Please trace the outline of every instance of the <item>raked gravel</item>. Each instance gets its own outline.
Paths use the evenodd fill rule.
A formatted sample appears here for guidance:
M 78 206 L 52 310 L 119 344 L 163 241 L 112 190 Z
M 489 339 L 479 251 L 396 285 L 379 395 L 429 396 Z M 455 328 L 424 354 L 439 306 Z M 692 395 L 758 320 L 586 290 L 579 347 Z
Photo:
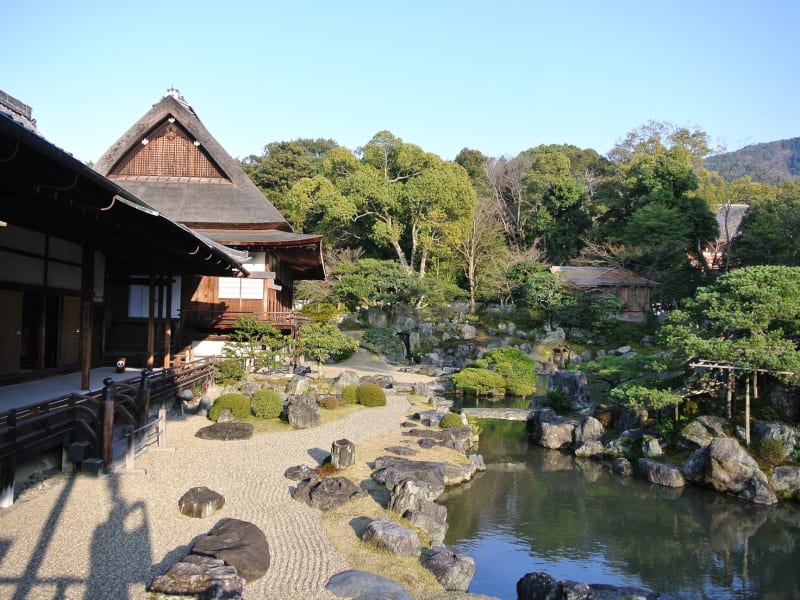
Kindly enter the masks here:
M 210 441 L 193 437 L 198 429 L 210 423 L 202 416 L 168 419 L 166 439 L 173 452 L 149 450 L 136 457 L 136 468 L 145 469 L 147 474 L 116 473 L 103 477 L 64 475 L 47 480 L 33 493 L 23 495 L 11 508 L 0 511 L 0 597 L 17 600 L 30 599 L 136 600 L 147 598 L 146 585 L 187 553 L 193 539 L 208 532 L 218 520 L 226 516 L 252 522 L 264 531 L 270 547 L 271 565 L 265 577 L 245 585 L 245 597 L 253 599 L 334 599 L 323 587 L 331 575 L 348 567 L 323 529 L 320 512 L 292 499 L 289 488 L 295 484 L 282 476 L 287 467 L 300 464 L 316 466 L 320 458 L 328 453 L 334 440 L 345 438 L 357 443 L 399 428 L 410 407 L 404 396 L 389 396 L 386 407 L 365 409 L 315 428 L 257 435 L 246 441 Z M 225 507 L 203 520 L 184 516 L 178 511 L 178 500 L 190 487 L 205 486 L 225 496 Z

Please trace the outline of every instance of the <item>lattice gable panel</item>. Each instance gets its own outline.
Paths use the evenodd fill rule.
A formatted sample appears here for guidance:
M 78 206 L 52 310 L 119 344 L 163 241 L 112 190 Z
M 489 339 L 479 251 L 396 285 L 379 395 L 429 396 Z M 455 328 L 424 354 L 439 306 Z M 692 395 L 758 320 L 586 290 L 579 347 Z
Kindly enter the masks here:
M 118 164 L 112 171 L 111 176 L 176 177 L 185 177 L 219 179 L 228 180 L 222 171 L 200 145 L 174 118 L 169 117 L 149 132 Z

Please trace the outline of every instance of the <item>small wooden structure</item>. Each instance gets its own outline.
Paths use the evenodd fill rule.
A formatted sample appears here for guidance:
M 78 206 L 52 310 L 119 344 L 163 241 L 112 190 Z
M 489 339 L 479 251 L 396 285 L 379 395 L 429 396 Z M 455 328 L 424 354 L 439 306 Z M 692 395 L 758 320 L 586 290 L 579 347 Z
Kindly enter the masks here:
M 642 322 L 651 309 L 651 289 L 655 286 L 656 282 L 640 276 L 626 269 L 619 267 L 557 266 L 551 266 L 550 271 L 563 277 L 565 283 L 587 292 L 595 292 L 613 295 L 624 303 L 624 309 L 620 316 L 622 320 Z

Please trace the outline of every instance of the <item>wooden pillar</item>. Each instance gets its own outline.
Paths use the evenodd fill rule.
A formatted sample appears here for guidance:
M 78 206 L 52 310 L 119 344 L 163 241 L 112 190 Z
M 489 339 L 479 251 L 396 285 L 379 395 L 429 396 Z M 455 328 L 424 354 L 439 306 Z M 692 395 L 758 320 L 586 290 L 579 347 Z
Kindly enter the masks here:
M 751 439 L 750 432 L 750 396 L 751 374 L 748 372 L 745 390 L 745 443 L 749 448 Z
M 102 440 L 102 448 L 104 468 L 104 472 L 110 472 L 113 461 L 113 439 L 114 407 L 114 400 L 113 379 L 108 377 L 103 380 L 104 385 L 103 394 L 103 417 Z
M 172 276 L 171 274 L 166 277 L 164 288 L 166 304 L 166 308 L 164 316 L 164 354 L 163 367 L 168 368 L 171 363 L 172 326 L 171 311 L 172 313 Z
M 14 488 L 16 469 L 16 454 L 9 454 L 0 463 L 0 508 L 7 508 L 12 506 L 14 501 Z M 8 413 L 7 419 L 8 433 L 8 440 L 14 447 L 16 444 L 16 414 L 13 410 Z
M 149 281 L 149 292 L 148 315 L 147 338 L 146 360 L 145 365 L 147 369 L 152 369 L 154 361 L 155 333 L 155 283 L 154 276 L 150 274 Z
M 727 374 L 726 399 L 726 419 L 730 420 L 732 418 L 733 410 L 733 395 L 735 384 L 735 380 L 734 373 L 733 369 L 729 369 Z
M 758 382 L 758 372 L 754 370 L 753 375 L 753 398 L 757 401 L 759 397 Z
M 137 423 L 139 427 L 146 424 L 149 418 L 150 406 L 150 398 L 151 398 L 149 377 L 151 373 L 149 370 L 145 369 L 141 373 L 140 384 L 137 401 L 138 412 L 137 417 Z
M 94 249 L 84 245 L 82 251 L 83 255 L 82 266 L 81 291 L 80 342 L 80 354 L 81 390 L 89 390 L 92 352 L 94 282 L 95 258 Z

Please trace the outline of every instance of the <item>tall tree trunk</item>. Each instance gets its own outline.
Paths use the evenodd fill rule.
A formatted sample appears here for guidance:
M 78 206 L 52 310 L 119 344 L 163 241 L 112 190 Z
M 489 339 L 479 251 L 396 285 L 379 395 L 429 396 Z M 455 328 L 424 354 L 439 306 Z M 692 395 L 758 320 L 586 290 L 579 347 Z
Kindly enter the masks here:
M 751 378 L 751 374 L 748 374 L 747 377 L 745 393 L 745 441 L 748 448 L 750 445 L 750 394 Z

